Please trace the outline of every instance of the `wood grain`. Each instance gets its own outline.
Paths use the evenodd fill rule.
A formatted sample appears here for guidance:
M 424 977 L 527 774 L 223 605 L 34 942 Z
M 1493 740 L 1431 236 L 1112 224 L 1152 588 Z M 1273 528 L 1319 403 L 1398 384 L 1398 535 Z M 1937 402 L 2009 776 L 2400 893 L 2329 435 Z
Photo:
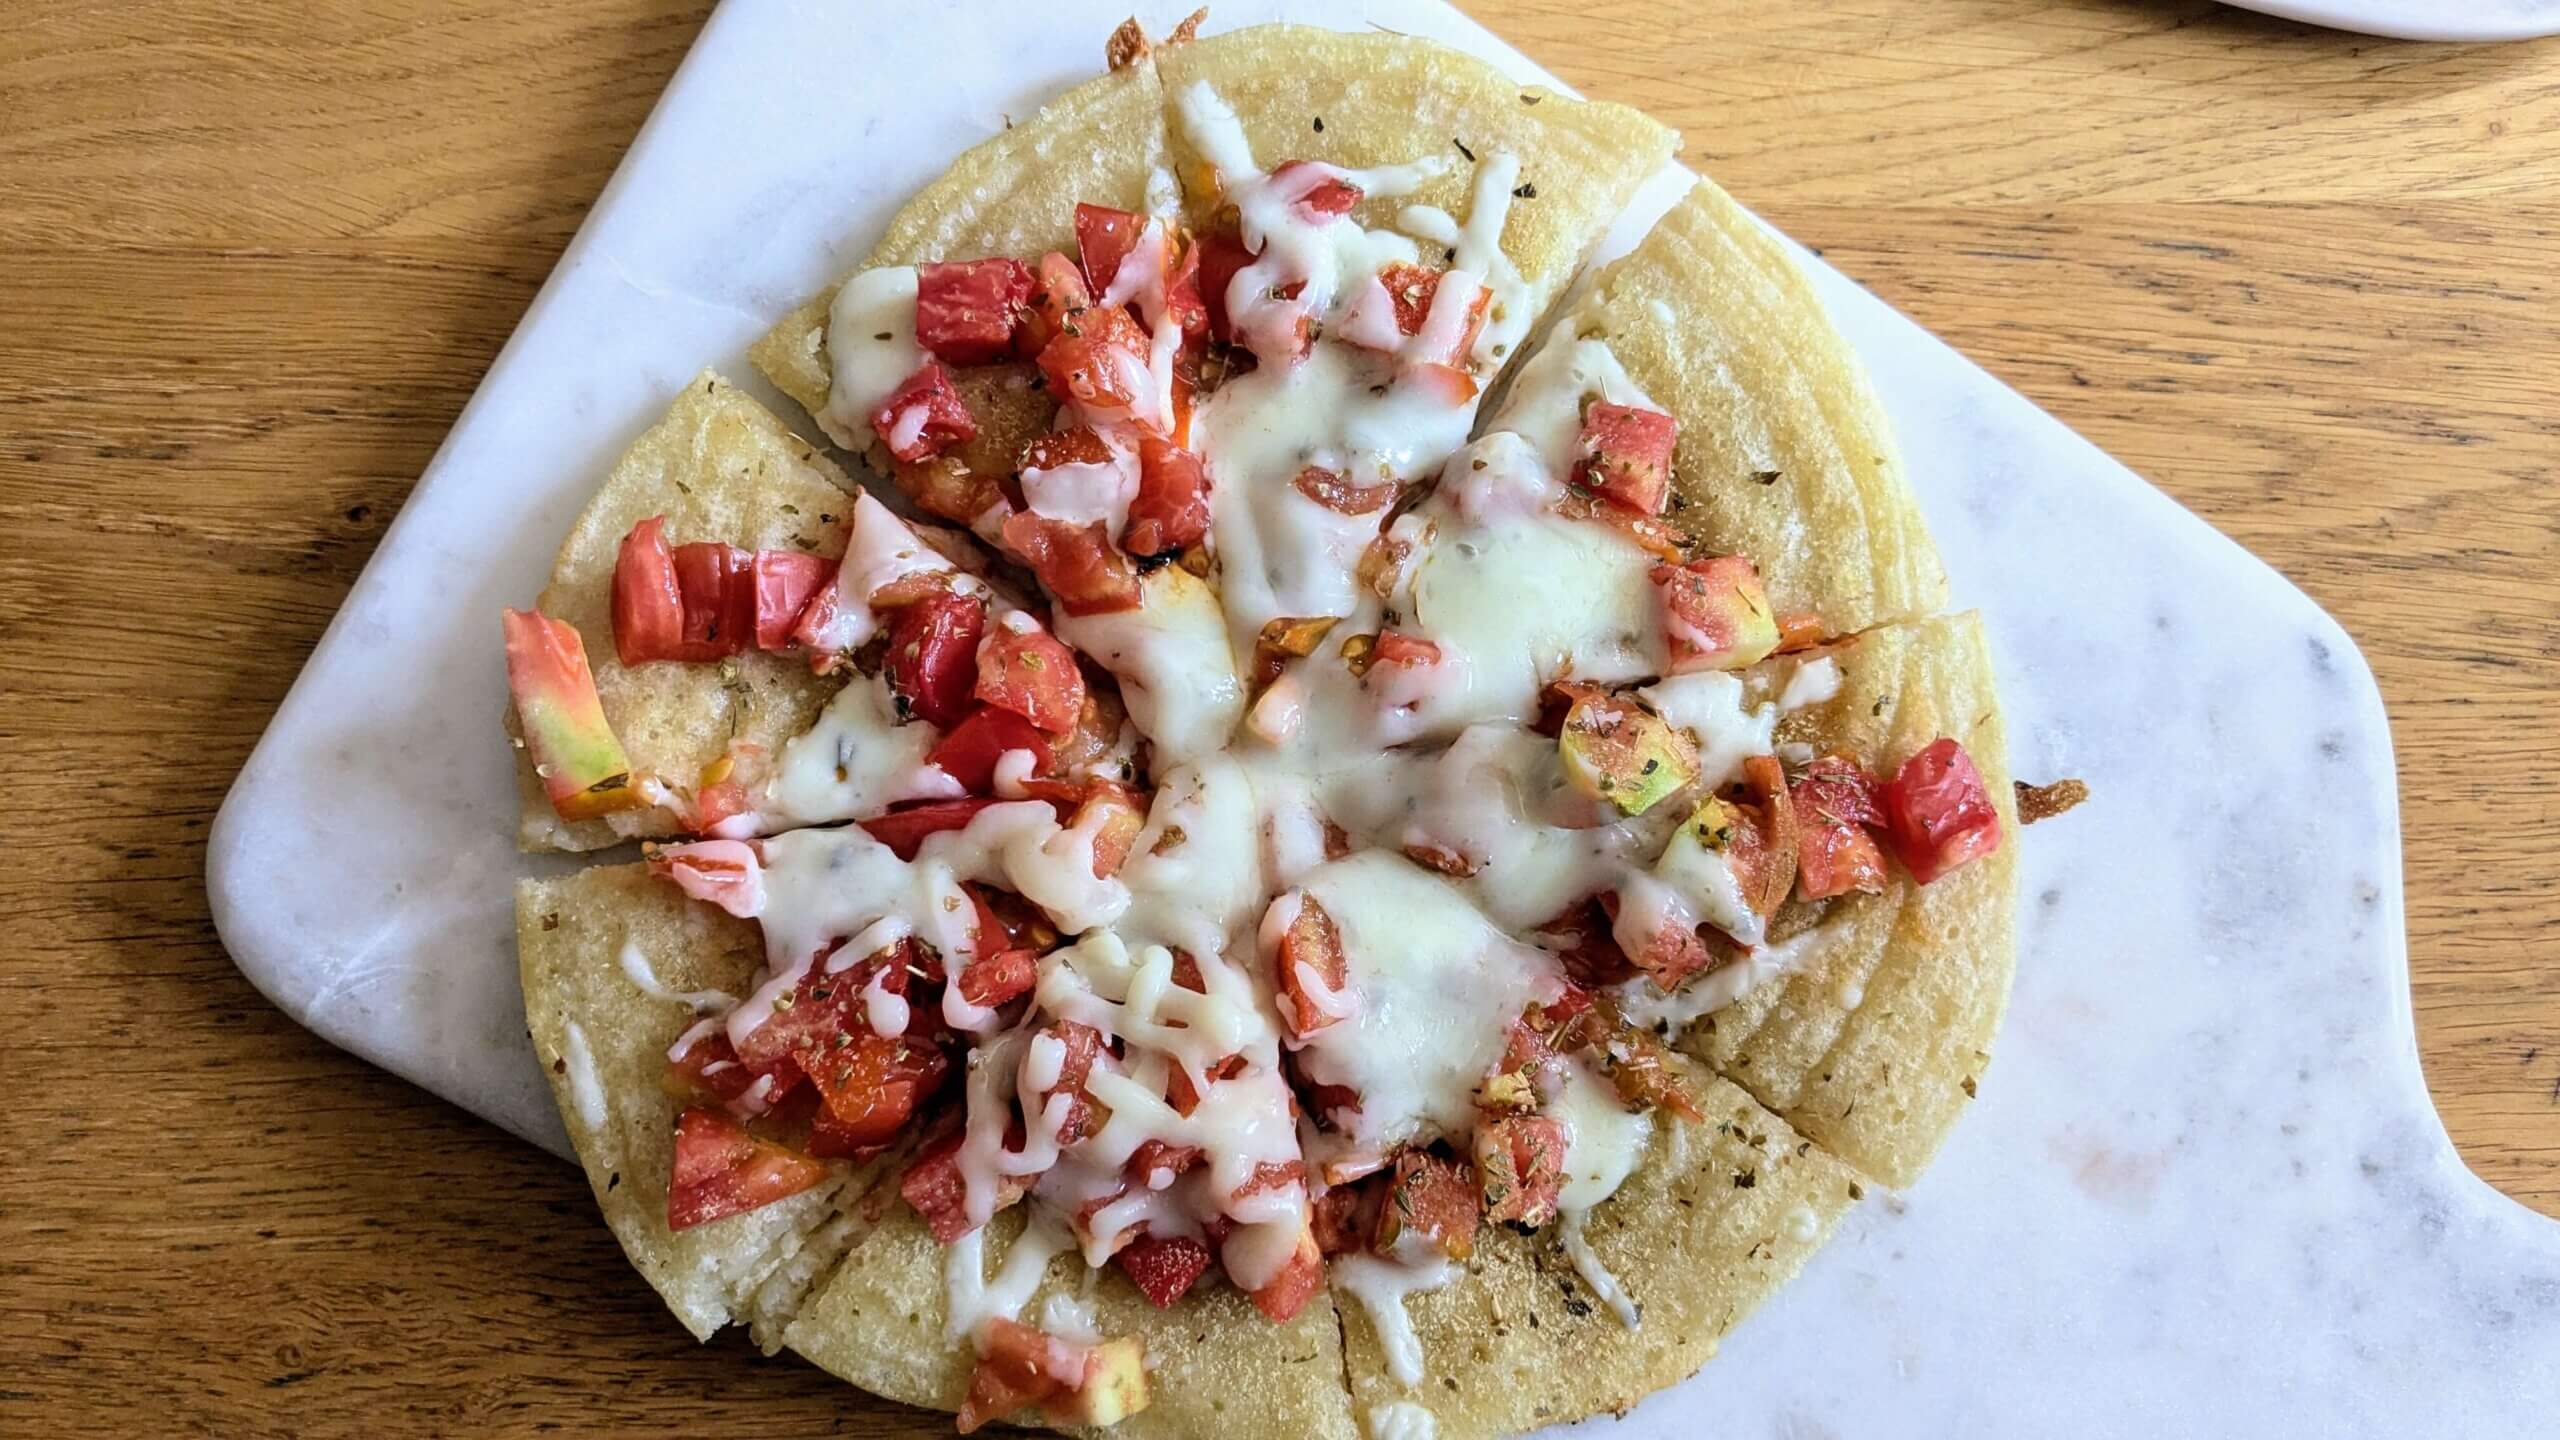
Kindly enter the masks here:
M 501 0 L 195 1 L 145 7 L 48 1 L 17 5 L 0 40 L 0 694 L 14 795 L 0 905 L 15 943 L 0 989 L 17 1031 L 0 1056 L 12 1100 L 0 1129 L 0 1432 L 126 1436 L 137 1424 L 208 1435 L 711 1431 L 940 1435 L 945 1422 L 871 1403 L 735 1342 L 697 1351 L 621 1264 L 574 1172 L 325 1046 L 280 1017 L 231 968 L 206 919 L 203 838 L 223 791 L 322 627 L 686 49 L 707 7 L 698 0 L 609 0 L 547 8 Z M 2509 1194 L 2560 1215 L 2560 757 L 2548 716 L 2560 686 L 2560 415 L 2548 398 L 2560 358 L 2560 47 L 2418 47 L 2310 31 L 2197 2 L 1484 0 L 1477 13 L 1579 86 L 1662 115 L 1729 188 L 2287 572 L 2347 624 L 2379 672 L 2399 741 L 2415 994 L 2426 1066 L 2465 1157 Z

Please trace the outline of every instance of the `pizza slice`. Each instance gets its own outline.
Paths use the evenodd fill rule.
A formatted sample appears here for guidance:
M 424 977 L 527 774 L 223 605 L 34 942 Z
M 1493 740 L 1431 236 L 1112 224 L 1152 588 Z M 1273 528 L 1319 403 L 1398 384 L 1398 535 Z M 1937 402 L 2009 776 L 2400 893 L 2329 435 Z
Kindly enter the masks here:
M 812 1157 L 806 1146 L 750 1131 L 719 1102 L 748 1078 L 733 1060 L 722 1060 L 707 1018 L 744 994 L 762 964 L 753 927 L 688 899 L 635 865 L 518 884 L 518 947 L 528 1026 L 603 1216 L 637 1269 L 698 1340 L 733 1322 L 746 1323 L 769 1351 L 803 1295 L 858 1238 L 866 1220 L 855 1204 L 879 1172 L 877 1163 Z
M 626 451 L 573 526 L 536 608 L 547 623 L 510 622 L 509 659 L 522 812 L 518 841 L 528 849 L 592 850 L 635 837 L 672 835 L 693 830 L 693 799 L 738 752 L 768 752 L 811 726 L 838 685 L 778 648 L 804 599 L 840 556 L 857 501 L 848 477 L 750 397 L 707 371 Z M 628 567 L 633 581 L 617 590 L 616 577 Z
M 1794 1276 L 1862 1191 L 1858 1173 L 1806 1141 L 1728 1081 L 1684 1073 L 1702 1113 L 1699 1122 L 1668 1118 L 1642 1128 L 1642 1149 L 1623 1185 L 1584 1219 L 1535 1237 L 1485 1225 L 1462 1263 L 1451 1263 L 1444 1283 L 1416 1285 L 1417 1272 L 1365 1255 L 1336 1260 L 1334 1271 L 1354 1406 L 1377 1436 L 1425 1411 L 1437 1440 L 1463 1440 L 1524 1432 L 1626 1408 L 1697 1370 L 1760 1302 Z M 1605 1107 L 1587 1113 L 1603 1127 L 1624 1125 Z
M 1934 613 L 1947 603 L 1943 572 L 1907 483 L 1886 419 L 1858 362 L 1783 245 L 1710 181 L 1701 180 L 1626 255 L 1606 266 L 1520 374 L 1504 423 L 1531 436 L 1558 468 L 1572 467 L 1592 493 L 1628 511 L 1667 521 L 1705 553 L 1747 555 L 1758 565 L 1769 603 L 1792 627 L 1838 635 Z M 1570 413 L 1550 402 L 1560 391 L 1589 392 Z M 1669 428 L 1630 411 L 1667 414 Z M 1581 385 L 1550 378 L 1579 374 Z
M 1787 765 L 1800 861 L 1796 891 L 1768 922 L 1769 945 L 1734 961 L 1729 979 L 1663 1005 L 1648 992 L 1630 1005 L 1671 1025 L 1692 1014 L 1679 1043 L 1864 1172 L 1897 1187 L 1916 1180 L 1978 1088 L 2006 1002 L 2015 962 L 2015 804 L 1982 623 L 1968 613 L 1878 628 L 1825 647 L 1803 665 L 1831 667 L 1773 725 L 1773 751 Z

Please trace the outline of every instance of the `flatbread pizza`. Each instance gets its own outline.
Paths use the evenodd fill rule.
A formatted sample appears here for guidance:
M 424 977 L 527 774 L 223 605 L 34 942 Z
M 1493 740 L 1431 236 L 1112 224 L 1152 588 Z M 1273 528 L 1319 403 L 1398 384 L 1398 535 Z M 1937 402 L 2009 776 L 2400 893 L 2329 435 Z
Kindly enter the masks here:
M 828 439 L 889 481 L 885 502 L 716 375 L 697 379 L 597 490 L 536 608 L 504 617 L 528 848 L 643 842 L 639 860 L 519 888 L 527 1017 L 601 1208 L 639 1270 L 697 1336 L 734 1322 L 875 1394 L 959 1416 L 1144 1436 L 1491 1437 L 1623 1408 L 1698 1369 L 1871 1185 L 1916 1179 L 1983 1077 L 2011 972 L 2014 831 L 1997 701 L 1975 618 L 1936 617 L 1945 584 L 1867 384 L 1783 252 L 1703 184 L 1628 255 L 1574 286 L 1595 240 L 1675 143 L 1636 112 L 1518 86 L 1481 63 L 1409 37 L 1266 26 L 1201 38 L 1195 17 L 1161 43 L 1124 26 L 1104 74 L 970 152 L 902 209 L 864 266 L 778 323 L 751 358 Z

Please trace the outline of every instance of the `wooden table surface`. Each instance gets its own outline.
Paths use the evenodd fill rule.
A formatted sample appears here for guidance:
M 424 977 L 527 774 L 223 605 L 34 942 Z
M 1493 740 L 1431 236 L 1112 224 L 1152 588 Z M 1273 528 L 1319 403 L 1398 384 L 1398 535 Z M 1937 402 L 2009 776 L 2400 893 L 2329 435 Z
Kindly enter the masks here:
M 0 991 L 16 1033 L 0 1051 L 0 1431 L 19 1435 L 492 1433 L 537 1430 L 940 1435 L 946 1422 L 873 1403 L 734 1340 L 697 1350 L 621 1262 L 576 1172 L 299 1031 L 234 972 L 207 921 L 203 839 L 228 783 L 408 490 L 611 170 L 704 17 L 705 0 L 84 3 L 20 0 L 0 41 L 0 720 L 14 792 L 0 911 L 13 937 Z M 2452 1132 L 2477 1170 L 2524 1202 L 2560 1215 L 2560 778 L 2550 707 L 2560 696 L 2560 324 L 2560 44 L 2429 48 L 2326 33 L 2179 0 L 1482 0 L 1481 17 L 1583 90 L 1644 106 L 1689 135 L 1691 162 L 2290 575 L 2347 625 L 2379 672 L 2399 743 L 2415 997 L 2426 1066 Z

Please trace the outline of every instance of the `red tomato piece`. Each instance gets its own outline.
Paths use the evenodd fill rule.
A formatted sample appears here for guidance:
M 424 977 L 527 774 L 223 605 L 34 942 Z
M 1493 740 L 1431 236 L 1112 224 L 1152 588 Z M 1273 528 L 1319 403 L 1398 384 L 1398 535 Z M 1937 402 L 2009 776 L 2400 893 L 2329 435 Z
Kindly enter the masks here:
M 1209 314 L 1202 289 L 1201 268 L 1202 260 L 1201 247 L 1196 243 L 1185 243 L 1166 281 L 1166 314 L 1184 334 L 1186 348 L 1196 346 L 1206 339 L 1209 331 Z
M 1469 1257 L 1484 1209 L 1476 1177 L 1467 1169 L 1414 1148 L 1398 1155 L 1376 1223 L 1371 1248 L 1380 1254 L 1391 1254 L 1407 1227 L 1417 1231 L 1451 1260 Z
M 1479 387 L 1473 375 L 1464 369 L 1444 363 L 1419 363 L 1407 366 L 1398 382 L 1401 386 L 1424 394 L 1443 406 L 1454 408 L 1468 404 L 1476 397 Z
M 1340 514 L 1354 516 L 1375 513 L 1386 508 L 1396 498 L 1397 486 L 1390 480 L 1364 486 L 1353 482 L 1345 475 L 1322 467 L 1310 465 L 1302 468 L 1293 481 L 1293 488 L 1312 502 Z
M 1211 518 L 1208 504 L 1209 482 L 1200 455 L 1148 435 L 1141 441 L 1139 486 L 1128 510 L 1128 520 L 1121 539 L 1122 547 L 1132 556 L 1152 556 L 1181 550 L 1205 538 Z
M 1044 516 L 1017 514 L 1005 519 L 1002 532 L 1005 545 L 1019 555 L 1069 615 L 1080 616 L 1137 609 L 1143 599 L 1138 576 L 1126 557 L 1112 546 L 1102 521 L 1081 527 Z
M 1090 1354 L 1083 1346 L 1055 1339 L 1032 1327 L 1000 1317 L 990 1317 L 977 1333 L 981 1350 L 956 1420 L 956 1430 L 964 1435 L 1034 1405 L 1046 1406 L 1072 1393 Z
M 1661 602 L 1662 623 L 1675 672 L 1703 668 L 1740 669 L 1764 659 L 1777 645 L 1778 630 L 1755 565 L 1746 556 L 1728 555 L 1654 566 L 1648 576 Z
M 753 1085 L 759 1074 L 740 1062 L 724 1031 L 713 1028 L 668 1062 L 666 1089 L 677 1098 L 707 1100 L 726 1105 L 735 1101 Z
M 1920 883 L 1927 884 L 1966 863 L 1995 851 L 2001 842 L 2001 823 L 1978 769 L 1956 740 L 1942 736 L 1909 758 L 1880 789 L 1878 799 L 1884 816 L 1885 834 L 1895 854 Z
M 1596 400 L 1584 414 L 1579 441 L 1579 462 L 1574 479 L 1591 491 L 1642 515 L 1661 515 L 1668 501 L 1678 423 L 1669 413 Z
M 955 366 L 989 365 L 1010 358 L 1016 332 L 1035 285 L 1029 265 L 1006 256 L 969 261 L 922 263 L 918 268 L 918 294 L 915 327 L 917 343 L 940 360 Z
M 1276 982 L 1283 1000 L 1282 1018 L 1292 1039 L 1302 1040 L 1343 1018 L 1349 1007 L 1346 994 L 1347 964 L 1338 927 L 1314 894 L 1299 892 L 1297 911 L 1281 935 L 1276 953 Z
M 978 650 L 987 625 L 986 606 L 979 600 L 939 590 L 897 610 L 890 626 L 886 673 L 892 692 L 908 712 L 939 728 L 950 729 L 969 713 L 977 678 Z
M 1311 1202 L 1311 1229 L 1322 1255 L 1327 1258 L 1365 1248 L 1375 1225 L 1379 1201 L 1378 1186 L 1356 1182 L 1332 1186 Z
M 1038 980 L 1038 957 L 1029 950 L 1011 949 L 971 959 L 957 981 L 962 998 L 969 1003 L 992 1009 L 1000 1007 L 1031 991 Z
M 1086 686 L 1072 651 L 1043 628 L 1016 629 L 1001 621 L 989 627 L 978 647 L 975 697 L 983 703 L 1016 713 L 1052 735 L 1075 728 L 1083 707 Z
M 1055 251 L 1044 254 L 1036 264 L 1029 308 L 1015 338 L 1017 358 L 1035 361 L 1047 345 L 1095 303 L 1077 262 Z
M 752 918 L 762 911 L 763 892 L 759 851 L 749 843 L 727 838 L 655 847 L 648 860 L 651 875 L 672 881 L 686 896 L 712 903 L 740 918 Z
M 1235 231 L 1223 229 L 1210 232 L 1197 240 L 1198 270 L 1197 279 L 1209 336 L 1221 343 L 1232 343 L 1234 336 L 1228 312 L 1228 291 L 1236 274 L 1251 264 L 1255 257 Z
M 1123 1168 L 1129 1184 L 1156 1189 L 1155 1182 L 1159 1177 L 1169 1181 L 1205 1162 L 1205 1152 L 1199 1145 L 1173 1144 L 1155 1138 L 1142 1141 Z
M 1110 289 L 1123 261 L 1134 248 L 1146 222 L 1143 217 L 1127 211 L 1080 203 L 1074 211 L 1074 226 L 1078 242 L 1082 275 L 1091 294 L 1097 298 Z
M 1024 471 L 1045 471 L 1072 465 L 1111 464 L 1117 457 L 1107 442 L 1090 426 L 1080 425 L 1041 434 L 1027 444 L 1017 468 Z
M 1301 1233 L 1296 1250 L 1273 1278 L 1249 1294 L 1253 1304 L 1275 1323 L 1285 1323 L 1294 1317 L 1325 1283 L 1326 1269 L 1323 1255 L 1311 1232 Z
M 1047 774 L 1051 763 L 1051 740 L 1019 714 L 983 704 L 967 714 L 926 756 L 929 763 L 936 765 L 974 795 L 992 794 L 994 773 L 1001 756 L 1010 751 L 1026 751 L 1033 756 L 1032 775 Z
M 1799 893 L 1814 900 L 1856 891 L 1873 893 L 1881 890 L 1886 876 L 1882 852 L 1866 827 L 1883 823 L 1883 814 L 1877 802 L 1875 782 L 1853 760 L 1831 754 L 1815 760 L 1789 790 L 1797 825 Z
M 670 551 L 663 534 L 664 516 L 652 516 L 637 522 L 620 543 L 613 577 L 611 612 L 617 658 L 627 667 L 652 661 L 688 658 L 683 642 L 683 600 Z
M 1304 219 L 1321 224 L 1346 215 L 1363 199 L 1364 192 L 1332 167 L 1315 162 L 1290 161 L 1284 163 L 1273 172 L 1270 183 L 1294 191 L 1290 201 Z
M 912 940 L 900 942 L 831 974 L 826 956 L 818 957 L 796 985 L 777 999 L 770 1015 L 737 1043 L 741 1061 L 757 1071 L 768 1070 L 787 1057 L 795 1060 L 813 1051 L 822 1055 L 870 1032 L 862 990 L 877 975 L 888 993 L 905 995 L 908 968 L 921 958 Z
M 1564 1177 L 1565 1140 L 1560 1122 L 1545 1115 L 1523 1115 L 1479 1124 L 1473 1137 L 1473 1151 L 1485 1218 L 1498 1223 L 1515 1223 L 1535 1229 L 1555 1217 Z
M 1389 629 L 1378 632 L 1371 651 L 1370 665 L 1373 670 L 1379 666 L 1397 666 L 1421 669 L 1437 665 L 1442 660 L 1442 652 L 1437 642 L 1413 636 L 1397 630 Z
M 921 462 L 976 437 L 977 421 L 940 361 L 928 361 L 898 386 L 870 417 L 871 426 L 896 460 L 908 462 Z
M 966 1214 L 966 1183 L 958 1164 L 958 1154 L 965 1136 L 956 1130 L 923 1148 L 902 1178 L 900 1192 L 939 1243 L 948 1244 L 968 1234 L 972 1228 Z M 999 1212 L 1020 1200 L 1031 1188 L 1032 1176 L 998 1176 L 994 1210 Z M 1009 1146 L 1020 1142 L 1018 1129 L 1008 1140 Z
M 1101 818 L 1094 830 L 1092 871 L 1097 879 L 1109 879 L 1123 866 L 1144 824 L 1144 801 L 1136 792 L 1115 782 L 1097 782 L 1080 804 L 1069 824 L 1081 827 L 1098 814 Z
M 1213 1256 L 1200 1240 L 1179 1236 L 1162 1238 L 1142 1234 L 1119 1250 L 1112 1258 L 1150 1303 L 1161 1309 L 1171 1307 L 1207 1272 Z
M 766 550 L 753 554 L 749 576 L 752 636 L 756 648 L 770 651 L 788 648 L 796 621 L 815 593 L 832 583 L 837 563 L 824 557 L 800 551 Z
M 1062 404 L 1071 403 L 1100 415 L 1121 415 L 1138 407 L 1152 387 L 1149 337 L 1125 309 L 1095 305 L 1077 313 L 1039 353 L 1038 362 L 1052 396 Z
M 699 542 L 676 546 L 672 556 L 682 600 L 684 644 L 703 658 L 715 659 L 738 653 L 752 644 L 756 631 L 751 554 L 736 546 L 715 542 Z
M 981 810 L 1000 802 L 991 798 L 975 797 L 962 799 L 920 802 L 894 809 L 858 823 L 862 828 L 903 860 L 913 861 L 923 841 L 933 834 L 965 827 Z
M 678 1231 L 766 1206 L 812 1187 L 827 1175 L 825 1167 L 804 1154 L 748 1134 L 735 1120 L 715 1110 L 691 1106 L 680 1114 L 675 1142 L 667 1214 L 668 1229 Z
M 1810 611 L 1793 611 L 1776 617 L 1779 637 L 1776 653 L 1789 653 L 1809 649 L 1823 643 L 1828 633 L 1820 614 Z
M 1180 1115 L 1188 1116 L 1195 1111 L 1202 1097 L 1186 1071 L 1177 1066 L 1169 1072 L 1167 1084 L 1167 1103 Z M 1246 1063 L 1241 1055 L 1225 1057 L 1209 1069 L 1207 1078 L 1212 1082 L 1233 1078 L 1243 1072 Z
M 1058 1019 L 1032 1038 L 1035 1053 L 1047 1041 L 1059 1046 L 1061 1054 L 1054 1082 L 1038 1091 L 1042 1108 L 1029 1118 L 1045 1126 L 1054 1123 L 1061 1144 L 1070 1144 L 1090 1136 L 1099 1127 L 1086 1084 L 1102 1047 L 1101 1032 L 1079 1022 Z M 1062 1095 L 1071 1097 L 1063 1107 L 1052 1107 L 1051 1098 Z
M 865 1028 L 844 1034 L 836 1042 L 802 1047 L 796 1055 L 832 1118 L 830 1140 L 850 1154 L 872 1152 L 893 1140 L 922 1102 L 938 1088 L 950 1072 L 949 1058 L 933 1044 L 907 1037 L 883 1037 Z

